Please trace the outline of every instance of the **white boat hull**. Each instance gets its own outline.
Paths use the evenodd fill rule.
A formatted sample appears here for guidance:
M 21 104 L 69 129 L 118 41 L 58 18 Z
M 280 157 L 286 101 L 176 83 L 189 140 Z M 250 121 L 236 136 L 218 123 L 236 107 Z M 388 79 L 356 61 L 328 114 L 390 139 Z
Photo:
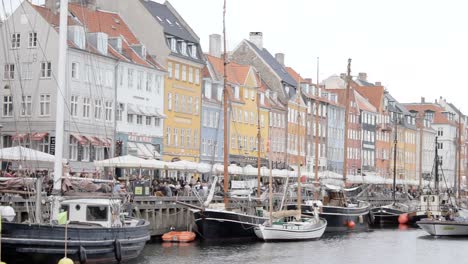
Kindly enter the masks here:
M 429 220 L 424 221 L 420 221 L 416 224 L 431 235 L 436 236 L 468 236 L 468 222 L 445 221 Z
M 318 239 L 322 236 L 325 231 L 327 224 L 326 219 L 320 219 L 318 223 L 314 224 L 311 224 L 307 226 L 301 225 L 296 226 L 296 228 L 290 223 L 287 225 L 277 225 L 269 226 L 261 225 L 254 230 L 257 237 L 265 241 L 286 241 L 309 240 Z

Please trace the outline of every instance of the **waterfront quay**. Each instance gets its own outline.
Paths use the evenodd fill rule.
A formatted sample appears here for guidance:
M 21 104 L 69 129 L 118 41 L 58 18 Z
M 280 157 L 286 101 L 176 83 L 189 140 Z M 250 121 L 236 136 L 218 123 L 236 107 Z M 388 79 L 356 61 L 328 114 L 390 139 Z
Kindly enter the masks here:
M 172 228 L 178 230 L 192 230 L 194 227 L 194 220 L 192 211 L 201 206 L 199 198 L 195 196 L 159 197 L 153 196 L 136 196 L 128 205 L 127 210 L 130 209 L 132 215 L 150 222 L 150 233 L 153 238 L 157 238 L 161 236 Z M 36 206 L 35 199 L 24 199 L 18 196 L 8 196 L 6 195 L 1 198 L 1 203 L 11 205 L 17 213 L 16 222 L 19 223 L 26 221 L 34 222 L 34 214 L 30 213 Z M 247 199 L 240 199 L 230 200 L 231 205 L 238 208 L 242 207 L 261 208 L 268 210 L 268 201 L 259 202 L 251 200 Z M 369 200 L 373 205 L 389 204 L 392 201 L 384 198 L 373 198 Z M 223 203 L 223 197 L 214 197 L 211 203 Z M 274 196 L 274 205 L 281 203 L 281 197 L 279 194 Z M 49 209 L 44 205 L 41 211 L 45 214 L 49 213 Z M 296 198 L 292 197 L 287 201 L 291 203 L 296 203 Z

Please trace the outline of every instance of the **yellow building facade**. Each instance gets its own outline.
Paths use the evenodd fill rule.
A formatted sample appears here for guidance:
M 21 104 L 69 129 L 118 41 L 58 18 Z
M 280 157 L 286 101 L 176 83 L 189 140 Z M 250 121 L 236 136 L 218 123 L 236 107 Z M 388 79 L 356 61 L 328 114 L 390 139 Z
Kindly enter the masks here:
M 201 85 L 201 77 L 202 65 L 193 62 L 189 60 L 184 60 L 174 56 L 169 56 L 167 62 L 167 69 L 168 73 L 165 82 L 165 114 L 167 118 L 164 123 L 164 147 L 163 158 L 165 161 L 182 160 L 186 160 L 198 162 L 200 155 L 200 142 L 201 94 L 202 90 Z

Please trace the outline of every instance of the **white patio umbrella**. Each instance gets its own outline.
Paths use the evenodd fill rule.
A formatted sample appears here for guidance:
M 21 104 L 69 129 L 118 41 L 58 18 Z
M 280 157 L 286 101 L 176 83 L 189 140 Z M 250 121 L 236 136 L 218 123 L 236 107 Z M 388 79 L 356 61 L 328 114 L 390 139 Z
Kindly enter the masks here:
M 0 149 L 0 160 L 9 161 L 29 161 L 48 162 L 53 163 L 55 160 L 55 156 L 47 153 L 24 147 L 20 146 L 15 146 L 17 147 L 13 147 Z M 67 162 L 64 159 L 63 162 Z
M 147 160 L 129 155 L 121 156 L 105 160 L 97 161 L 94 162 L 94 165 L 98 167 L 106 167 L 127 168 L 135 168 L 158 169 L 164 169 L 167 163 L 162 161 L 154 160 Z

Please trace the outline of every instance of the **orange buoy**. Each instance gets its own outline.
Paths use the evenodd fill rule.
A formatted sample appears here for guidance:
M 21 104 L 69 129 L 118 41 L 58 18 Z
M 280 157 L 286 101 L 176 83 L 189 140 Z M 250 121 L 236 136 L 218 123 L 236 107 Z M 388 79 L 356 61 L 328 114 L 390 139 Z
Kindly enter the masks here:
M 354 221 L 350 220 L 347 222 L 347 227 L 351 229 L 352 229 L 356 226 L 355 225 Z
M 166 233 L 162 236 L 162 240 L 166 242 L 190 242 L 194 240 L 196 236 L 194 232 L 186 231 L 171 231 L 167 233 Z
M 399 215 L 398 219 L 398 223 L 400 224 L 404 224 L 408 223 L 409 219 L 408 214 L 406 213 Z

